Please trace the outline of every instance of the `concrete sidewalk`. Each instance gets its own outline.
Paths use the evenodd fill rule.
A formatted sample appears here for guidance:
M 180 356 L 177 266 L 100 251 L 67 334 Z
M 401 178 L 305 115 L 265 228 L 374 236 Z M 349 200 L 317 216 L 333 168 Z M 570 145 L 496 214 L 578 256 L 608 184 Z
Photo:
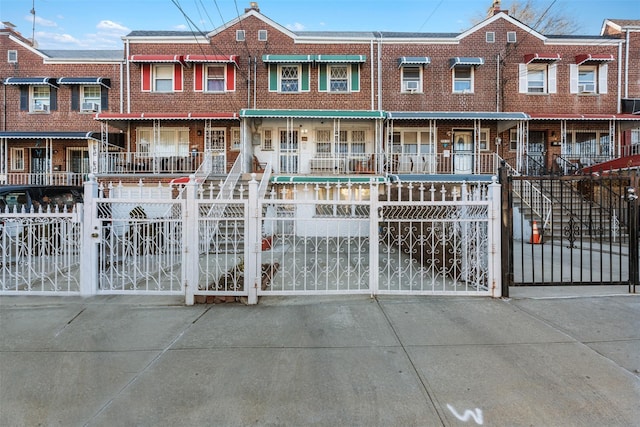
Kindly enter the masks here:
M 640 295 L 628 295 L 625 287 L 567 288 L 511 288 L 511 299 L 497 300 L 467 297 L 266 297 L 256 307 L 237 304 L 183 306 L 183 298 L 107 296 L 89 298 L 7 297 L 0 298 L 0 426 L 58 425 L 63 426 L 244 426 L 248 425 L 317 426 L 431 426 L 454 425 L 529 426 L 640 426 Z

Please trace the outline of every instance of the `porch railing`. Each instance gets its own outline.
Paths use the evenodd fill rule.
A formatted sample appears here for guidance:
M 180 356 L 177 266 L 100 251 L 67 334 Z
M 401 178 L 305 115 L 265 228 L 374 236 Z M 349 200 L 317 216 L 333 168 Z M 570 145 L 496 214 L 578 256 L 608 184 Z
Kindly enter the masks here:
M 13 172 L 6 174 L 4 179 L 0 180 L 0 185 L 23 185 L 72 186 L 82 186 L 87 176 L 86 174 L 70 172 L 60 172 L 24 173 L 16 173 Z

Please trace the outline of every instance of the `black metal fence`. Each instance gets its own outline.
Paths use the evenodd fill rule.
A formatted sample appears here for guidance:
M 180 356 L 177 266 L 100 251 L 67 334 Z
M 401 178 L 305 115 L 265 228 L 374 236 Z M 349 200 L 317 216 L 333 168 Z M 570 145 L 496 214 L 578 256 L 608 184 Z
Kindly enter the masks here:
M 629 285 L 629 292 L 634 292 L 638 281 L 638 222 L 637 197 L 638 183 L 636 171 L 612 171 L 595 175 L 543 176 L 509 176 L 504 167 L 500 173 L 503 195 L 503 296 L 508 296 L 508 286 L 559 285 Z

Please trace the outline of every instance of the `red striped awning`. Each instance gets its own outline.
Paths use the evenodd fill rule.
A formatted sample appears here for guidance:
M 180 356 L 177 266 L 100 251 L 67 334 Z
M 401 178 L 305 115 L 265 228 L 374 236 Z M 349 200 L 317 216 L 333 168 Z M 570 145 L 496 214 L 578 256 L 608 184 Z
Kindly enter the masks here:
M 612 54 L 583 54 L 575 56 L 575 61 L 578 66 L 586 62 L 601 62 L 614 61 L 615 59 Z
M 194 54 L 184 55 L 184 62 L 189 63 L 237 63 L 238 57 L 237 55 L 206 55 L 200 54 L 192 55 Z
M 184 55 L 151 55 L 137 54 L 135 55 L 130 55 L 128 59 L 130 62 L 151 63 L 184 63 Z
M 121 113 L 98 113 L 93 117 L 97 120 L 169 120 L 200 120 L 209 119 L 213 120 L 238 119 L 238 114 L 230 112 L 220 112 L 216 113 Z
M 559 61 L 561 58 L 560 54 L 554 53 L 532 53 L 524 55 L 524 62 L 527 64 L 534 62 L 552 62 Z

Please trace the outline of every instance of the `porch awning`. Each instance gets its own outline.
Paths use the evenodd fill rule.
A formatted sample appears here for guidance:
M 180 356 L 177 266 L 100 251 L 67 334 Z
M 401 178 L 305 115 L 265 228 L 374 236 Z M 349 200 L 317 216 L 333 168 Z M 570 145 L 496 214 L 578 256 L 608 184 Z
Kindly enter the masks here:
M 577 65 L 581 65 L 588 62 L 601 62 L 614 61 L 615 59 L 613 55 L 609 54 L 583 54 L 575 56 L 575 61 Z
M 240 111 L 240 118 L 311 118 L 334 119 L 380 119 L 385 117 L 383 111 L 361 110 L 289 110 L 267 109 L 244 109 Z
M 56 79 L 51 77 L 8 77 L 4 79 L 4 85 L 49 85 L 53 87 L 57 87 Z
M 484 59 L 480 57 L 455 57 L 450 59 L 450 69 L 458 66 L 478 66 L 484 64 Z
M 359 176 L 310 176 L 304 175 L 290 176 L 280 175 L 278 176 L 272 176 L 269 181 L 274 184 L 312 184 L 335 183 L 367 184 L 372 183 L 383 183 L 388 180 L 382 176 L 371 176 L 367 177 Z
M 193 55 L 185 55 L 183 59 L 185 63 L 234 63 L 237 64 L 238 55 L 203 55 L 201 54 L 197 55 Z
M 640 121 L 640 116 L 633 114 L 562 114 L 531 113 L 530 113 L 531 120 L 609 120 L 632 121 Z
M 399 58 L 398 59 L 398 66 L 400 67 L 406 65 L 426 65 L 430 64 L 430 58 L 428 57 L 401 57 Z
M 219 112 L 221 113 L 125 113 L 121 114 L 117 113 L 97 113 L 93 118 L 97 120 L 114 120 L 118 121 L 135 120 L 202 120 L 208 119 L 213 120 L 222 120 L 229 119 L 234 120 L 238 119 L 237 113 Z
M 57 79 L 58 86 L 63 84 L 72 85 L 100 85 L 110 89 L 110 78 L 94 77 L 62 77 Z
M 130 55 L 128 59 L 130 62 L 149 63 L 181 63 L 185 60 L 183 55 L 151 55 L 139 54 L 137 55 Z
M 266 63 L 309 63 L 314 61 L 316 56 L 314 55 L 268 55 L 262 55 L 262 61 Z
M 524 61 L 526 65 L 533 62 L 555 62 L 561 60 L 560 54 L 544 53 L 532 53 L 524 55 Z
M 100 141 L 100 132 L 46 132 L 24 131 L 0 131 L 0 138 L 15 139 L 72 139 L 81 140 L 92 139 Z
M 387 119 L 404 120 L 477 120 L 527 120 L 531 117 L 527 114 L 522 112 L 387 112 Z
M 366 61 L 366 55 L 315 55 L 315 61 L 321 63 L 361 63 Z

